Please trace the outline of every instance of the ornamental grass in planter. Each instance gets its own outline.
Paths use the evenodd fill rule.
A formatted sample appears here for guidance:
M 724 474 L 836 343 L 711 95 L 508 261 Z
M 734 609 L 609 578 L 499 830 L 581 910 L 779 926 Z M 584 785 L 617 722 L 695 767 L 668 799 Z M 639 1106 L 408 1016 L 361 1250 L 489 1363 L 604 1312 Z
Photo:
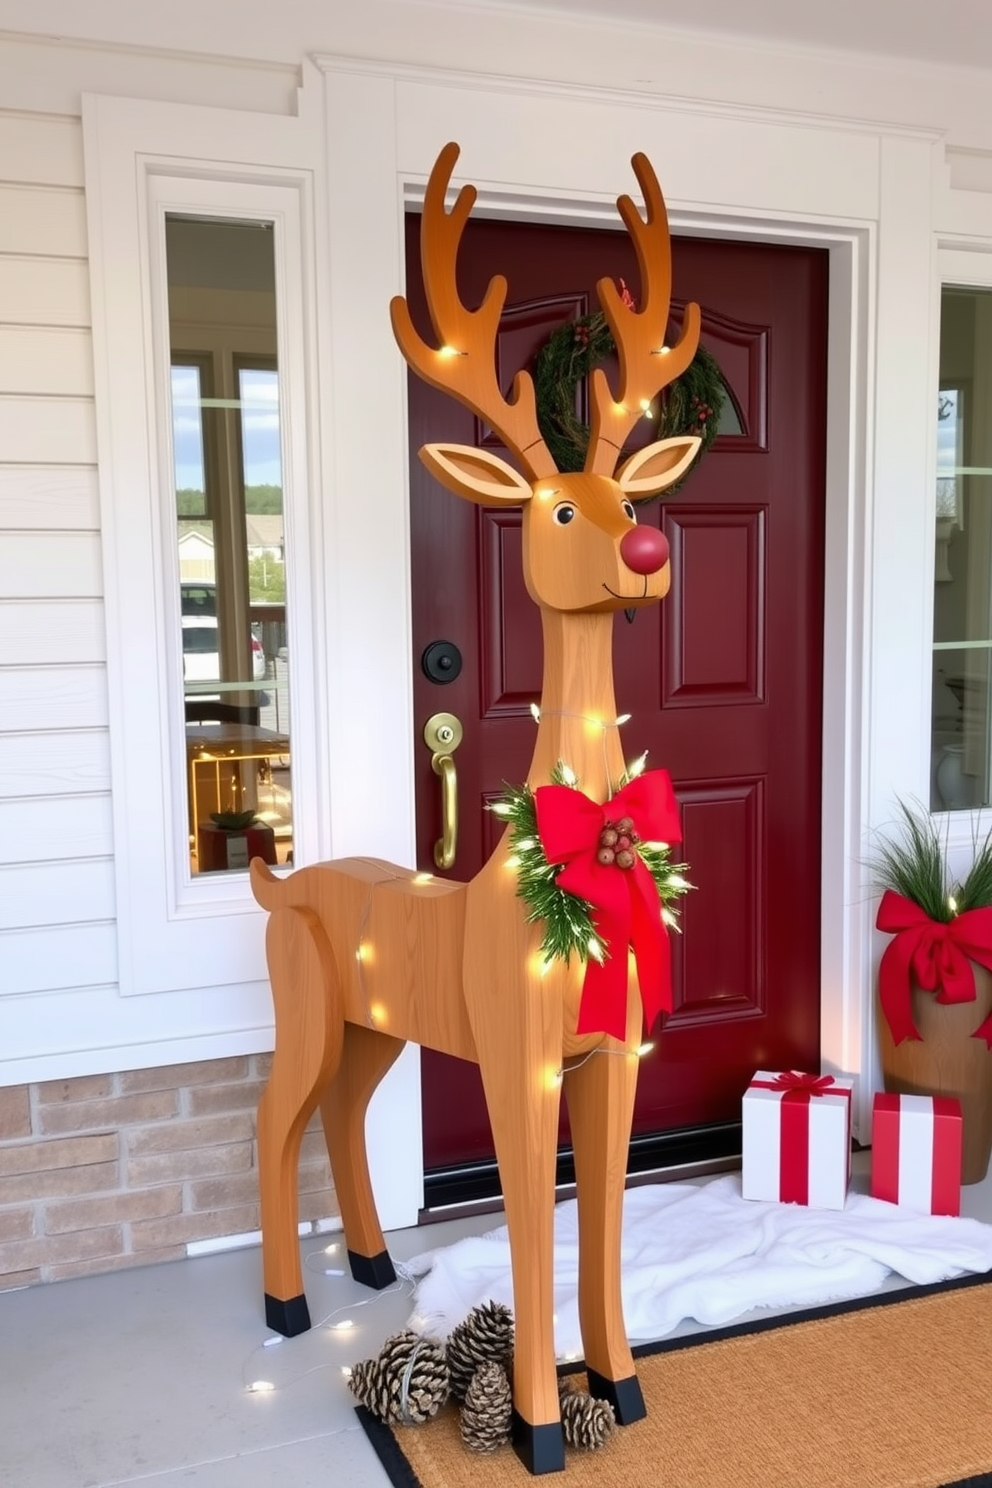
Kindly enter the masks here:
M 985 1177 L 992 1151 L 992 873 L 992 832 L 975 844 L 971 867 L 962 883 L 950 882 L 945 843 L 929 813 L 900 804 L 901 828 L 899 839 L 882 837 L 871 865 L 877 887 L 884 889 L 876 920 L 877 928 L 893 936 L 882 957 L 879 973 L 879 1042 L 884 1084 L 887 1092 L 952 1096 L 960 1101 L 963 1114 L 962 1183 L 975 1183 Z

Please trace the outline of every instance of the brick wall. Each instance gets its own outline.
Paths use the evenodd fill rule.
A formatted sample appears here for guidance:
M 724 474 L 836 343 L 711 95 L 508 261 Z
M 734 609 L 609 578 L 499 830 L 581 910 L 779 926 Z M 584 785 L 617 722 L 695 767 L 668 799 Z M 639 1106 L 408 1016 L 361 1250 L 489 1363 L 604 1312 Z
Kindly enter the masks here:
M 0 1089 L 0 1289 L 183 1257 L 189 1242 L 255 1231 L 260 1227 L 254 1111 L 269 1068 L 270 1055 L 257 1055 Z M 322 1136 L 316 1118 L 304 1136 L 300 1167 L 300 1220 L 324 1219 L 337 1213 Z

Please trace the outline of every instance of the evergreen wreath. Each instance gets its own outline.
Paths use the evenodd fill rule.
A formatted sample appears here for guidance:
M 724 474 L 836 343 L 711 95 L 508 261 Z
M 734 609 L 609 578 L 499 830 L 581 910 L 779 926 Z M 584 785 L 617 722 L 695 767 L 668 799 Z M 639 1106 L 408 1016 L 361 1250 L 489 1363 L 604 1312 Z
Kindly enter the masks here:
M 575 413 L 576 388 L 595 366 L 609 357 L 616 349 L 612 333 L 602 310 L 562 324 L 538 351 L 533 366 L 538 422 L 544 439 L 561 473 L 583 470 L 590 430 Z M 727 392 L 717 360 L 701 344 L 685 373 L 662 391 L 656 431 L 658 439 L 689 433 L 701 437 L 702 446 L 694 466 L 715 440 Z M 624 303 L 632 307 L 634 303 L 622 279 L 620 283 Z M 664 493 L 668 497 L 685 481 L 687 476 Z
M 544 923 L 540 950 L 546 962 L 560 960 L 568 964 L 573 953 L 584 963 L 591 954 L 603 960 L 607 947 L 594 926 L 592 905 L 558 886 L 557 877 L 563 865 L 549 864 L 538 834 L 534 796 L 528 784 L 521 787 L 505 786 L 505 795 L 489 807 L 509 826 L 510 850 L 517 867 L 517 894 L 527 903 L 526 923 Z M 671 862 L 667 845 L 638 841 L 634 848 L 651 874 L 661 901 L 663 921 L 671 928 L 678 929 L 676 906 L 678 899 L 694 886 L 684 877 L 689 865 Z M 559 760 L 551 775 L 551 783 L 578 789 L 579 782 L 571 768 Z M 619 790 L 633 777 L 627 771 L 613 790 Z

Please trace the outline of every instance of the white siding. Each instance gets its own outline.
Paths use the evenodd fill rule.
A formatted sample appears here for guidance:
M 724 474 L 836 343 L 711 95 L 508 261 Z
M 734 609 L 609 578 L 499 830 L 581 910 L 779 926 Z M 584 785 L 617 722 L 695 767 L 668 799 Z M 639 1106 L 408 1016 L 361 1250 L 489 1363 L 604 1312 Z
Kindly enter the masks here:
M 109 755 L 92 366 L 80 124 L 75 120 L 0 112 L 0 492 L 0 922 L 0 996 L 114 984 L 116 974 Z

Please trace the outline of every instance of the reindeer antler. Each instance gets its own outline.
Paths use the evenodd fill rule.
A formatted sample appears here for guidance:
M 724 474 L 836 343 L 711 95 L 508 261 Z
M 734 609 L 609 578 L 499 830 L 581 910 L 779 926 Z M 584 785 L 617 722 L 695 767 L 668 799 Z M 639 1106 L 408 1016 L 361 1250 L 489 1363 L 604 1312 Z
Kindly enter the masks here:
M 406 300 L 398 295 L 390 303 L 393 330 L 405 359 L 426 382 L 448 393 L 489 423 L 535 481 L 557 472 L 555 463 L 542 437 L 537 419 L 535 389 L 530 375 L 523 370 L 515 376 L 509 400 L 503 397 L 496 378 L 495 357 L 496 338 L 508 284 L 503 275 L 492 277 L 482 304 L 475 312 L 463 305 L 458 295 L 456 273 L 457 254 L 464 227 L 477 196 L 474 186 L 463 186 L 449 214 L 445 209 L 445 194 L 460 149 L 452 142 L 442 149 L 431 172 L 425 194 L 421 239 L 423 277 L 432 324 L 441 346 L 430 348 L 413 326 Z
M 700 311 L 697 303 L 686 304 L 681 335 L 676 346 L 667 349 L 664 342 L 670 307 L 671 281 L 671 246 L 665 202 L 653 168 L 645 155 L 637 152 L 631 160 L 648 210 L 644 220 L 629 195 L 620 196 L 617 206 L 637 251 L 643 307 L 637 312 L 624 302 L 612 279 L 604 278 L 597 283 L 598 296 L 616 342 L 620 364 L 620 385 L 615 401 L 603 369 L 596 368 L 591 377 L 592 426 L 585 464 L 586 473 L 612 475 L 623 443 L 653 397 L 687 370 L 697 351 L 700 328 Z

